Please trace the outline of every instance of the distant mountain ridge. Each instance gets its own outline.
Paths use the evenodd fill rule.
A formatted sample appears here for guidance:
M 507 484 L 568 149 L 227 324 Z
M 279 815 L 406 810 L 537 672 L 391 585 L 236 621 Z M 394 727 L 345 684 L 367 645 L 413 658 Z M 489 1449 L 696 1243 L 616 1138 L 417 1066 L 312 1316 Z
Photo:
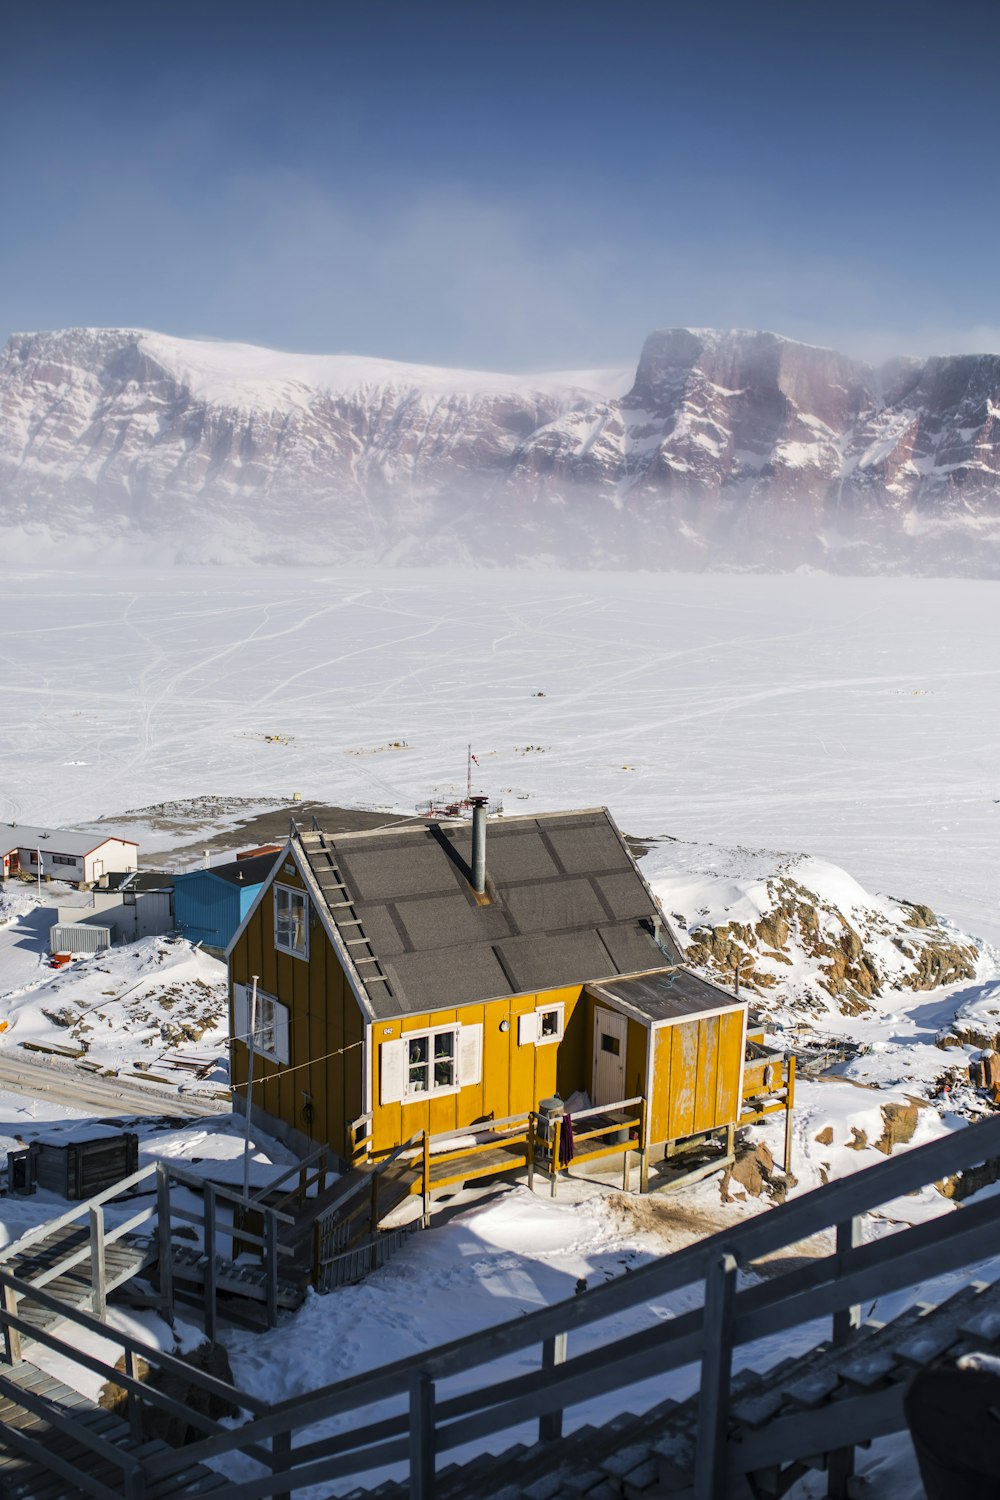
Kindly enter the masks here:
M 0 360 L 0 533 L 9 556 L 42 562 L 49 547 L 137 550 L 164 560 L 530 564 L 664 569 L 712 567 L 780 570 L 805 565 L 850 572 L 905 571 L 1000 576 L 1000 355 L 893 360 L 879 369 L 765 332 L 667 328 L 648 336 L 636 369 L 511 376 L 410 365 L 360 357 L 287 355 L 250 346 L 183 340 L 136 330 L 78 329 L 13 336 Z

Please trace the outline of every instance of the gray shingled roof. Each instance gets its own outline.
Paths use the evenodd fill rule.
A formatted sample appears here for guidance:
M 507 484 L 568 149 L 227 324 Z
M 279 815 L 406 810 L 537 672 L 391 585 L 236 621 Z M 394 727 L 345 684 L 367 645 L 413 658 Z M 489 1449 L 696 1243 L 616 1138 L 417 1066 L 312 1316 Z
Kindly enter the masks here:
M 0 825 L 0 852 L 7 853 L 17 848 L 41 849 L 43 853 L 55 853 L 79 857 L 85 856 L 110 839 L 122 839 L 119 834 L 110 832 L 101 834 L 90 831 L 45 828 L 41 826 L 6 823 Z M 135 844 L 133 840 L 123 839 L 122 842 Z
M 363 981 L 376 1020 L 577 983 L 593 982 L 663 967 L 681 959 L 664 928 L 661 938 L 667 953 L 653 939 L 653 917 L 662 915 L 609 813 L 601 810 L 488 820 L 486 845 L 488 906 L 479 904 L 470 886 L 471 826 L 467 824 L 419 824 L 341 835 L 300 832 L 302 850 Z

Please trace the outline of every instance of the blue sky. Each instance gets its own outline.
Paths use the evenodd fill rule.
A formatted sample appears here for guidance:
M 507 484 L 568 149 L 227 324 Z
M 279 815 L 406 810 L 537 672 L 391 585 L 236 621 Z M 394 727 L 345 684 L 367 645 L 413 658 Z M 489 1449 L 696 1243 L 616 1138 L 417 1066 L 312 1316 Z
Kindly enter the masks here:
M 1000 9 L 995 4 L 789 0 L 619 0 L 619 4 L 561 3 L 277 1 L 7 0 L 0 118 L 0 332 L 84 324 L 145 326 L 180 335 L 239 339 L 302 351 L 355 352 L 451 365 L 519 369 L 633 362 L 648 330 L 673 324 L 764 327 L 875 359 L 892 353 L 1000 348 L 995 272 L 1000 211 L 994 178 Z

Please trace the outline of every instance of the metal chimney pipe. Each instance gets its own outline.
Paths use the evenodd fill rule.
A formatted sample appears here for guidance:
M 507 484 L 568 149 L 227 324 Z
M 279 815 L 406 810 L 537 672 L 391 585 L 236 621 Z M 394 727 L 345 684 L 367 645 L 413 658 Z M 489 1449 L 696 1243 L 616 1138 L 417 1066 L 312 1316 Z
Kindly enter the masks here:
M 485 894 L 486 867 L 485 858 L 486 828 L 486 805 L 488 799 L 484 796 L 471 797 L 472 807 L 472 882 L 474 890 L 479 894 Z

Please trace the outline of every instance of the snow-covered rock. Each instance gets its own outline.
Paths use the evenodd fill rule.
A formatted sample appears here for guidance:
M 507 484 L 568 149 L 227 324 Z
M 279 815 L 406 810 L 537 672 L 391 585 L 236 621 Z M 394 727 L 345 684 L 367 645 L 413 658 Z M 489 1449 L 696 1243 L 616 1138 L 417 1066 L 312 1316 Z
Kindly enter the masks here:
M 78 329 L 13 336 L 0 360 L 0 530 L 8 553 L 39 561 L 47 544 L 106 550 L 112 545 L 183 560 L 552 563 L 671 569 L 719 565 L 778 569 L 805 564 L 861 572 L 886 568 L 1000 575 L 1000 355 L 892 361 L 881 370 L 764 332 L 668 329 L 647 338 L 634 378 L 625 369 L 517 376 L 416 366 L 360 357 L 289 355 L 245 345 L 187 341 L 135 330 Z
M 754 997 L 755 1008 L 770 1020 L 868 1013 L 886 991 L 933 990 L 977 975 L 982 944 L 952 928 L 922 904 L 870 893 L 841 868 L 813 856 L 663 840 L 656 843 L 644 859 L 643 870 L 679 931 L 687 960 L 727 985 L 734 985 L 738 968 L 742 990 Z

